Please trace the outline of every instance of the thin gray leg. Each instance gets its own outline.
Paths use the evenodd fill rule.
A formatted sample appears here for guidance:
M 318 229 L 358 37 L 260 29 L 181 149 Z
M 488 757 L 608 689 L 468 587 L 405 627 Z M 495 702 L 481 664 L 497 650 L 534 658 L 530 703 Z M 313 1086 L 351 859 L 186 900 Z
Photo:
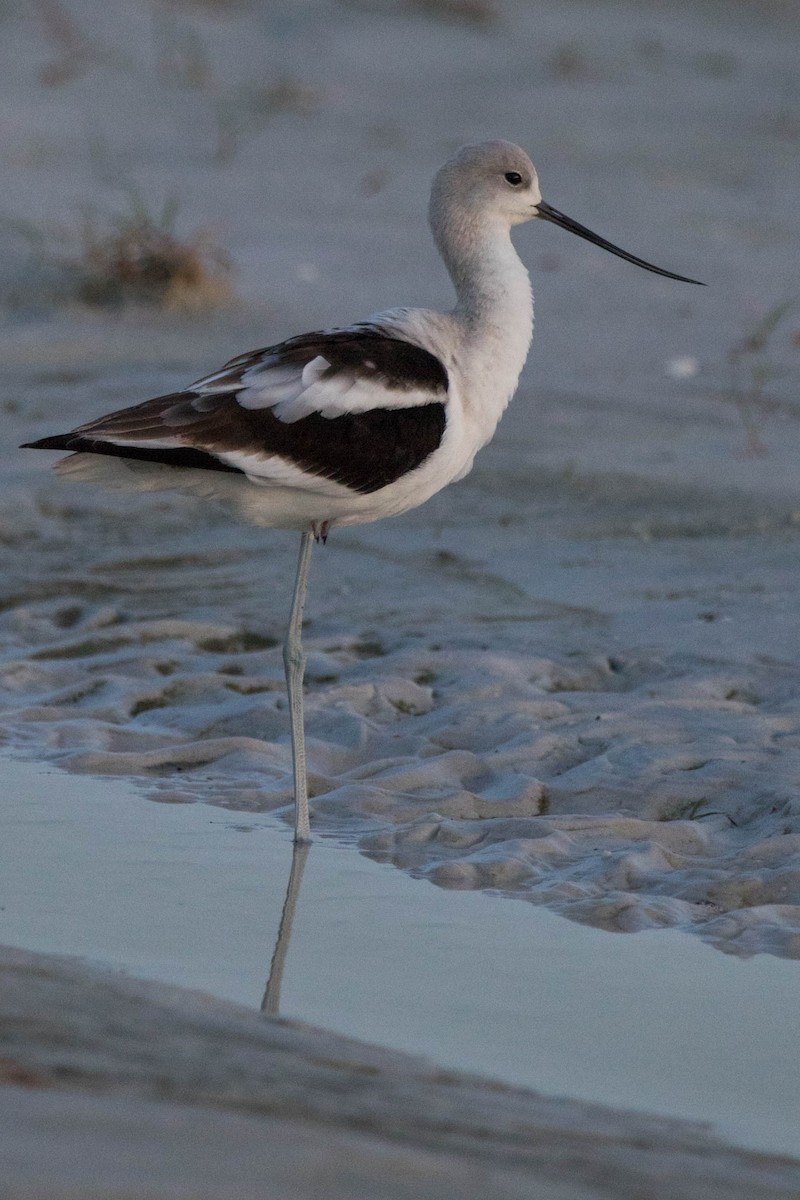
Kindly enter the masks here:
M 289 626 L 283 652 L 290 713 L 294 784 L 295 818 L 295 843 L 310 842 L 310 829 L 306 769 L 303 709 L 303 680 L 306 658 L 303 651 L 301 638 L 303 615 L 313 542 L 312 533 L 306 532 L 302 534 Z

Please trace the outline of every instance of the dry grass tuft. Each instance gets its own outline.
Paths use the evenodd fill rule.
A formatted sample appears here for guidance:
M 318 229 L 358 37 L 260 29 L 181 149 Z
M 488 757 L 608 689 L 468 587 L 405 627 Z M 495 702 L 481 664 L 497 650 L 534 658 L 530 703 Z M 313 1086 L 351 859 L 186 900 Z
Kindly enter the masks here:
M 95 305 L 117 305 L 127 302 L 155 305 L 174 310 L 194 310 L 218 306 L 229 301 L 232 295 L 232 270 L 229 260 L 214 243 L 208 231 L 201 230 L 187 238 L 178 237 L 174 229 L 177 207 L 174 201 L 167 202 L 160 217 L 156 218 L 137 196 L 133 196 L 128 212 L 111 218 L 110 224 L 100 222 L 96 216 L 86 215 L 81 224 L 79 253 L 63 263 L 75 281 L 75 289 L 82 300 Z
M 44 86 L 53 88 L 60 87 L 82 76 L 92 67 L 106 63 L 120 64 L 121 56 L 101 46 L 93 36 L 88 35 L 60 0 L 34 0 L 32 7 L 38 18 L 45 39 L 50 49 L 52 58 L 40 68 L 38 75 L 40 83 Z
M 217 142 L 214 155 L 216 163 L 225 163 L 233 160 L 243 140 L 261 131 L 273 117 L 286 114 L 309 116 L 318 110 L 321 104 L 321 93 L 302 81 L 289 77 L 282 77 L 265 86 L 231 88 L 218 98 L 215 108 L 217 123 Z
M 549 74 L 552 78 L 574 82 L 591 78 L 593 73 L 590 61 L 585 51 L 581 45 L 575 42 L 570 42 L 559 45 L 547 58 L 546 65 Z
M 222 16 L 235 15 L 252 6 L 250 0 L 167 0 L 166 7 L 182 8 L 186 10 L 194 9 L 199 13 L 211 16 Z
M 728 353 L 728 362 L 731 373 L 731 384 L 727 398 L 735 405 L 744 429 L 746 442 L 744 452 L 746 456 L 763 456 L 769 452 L 761 436 L 762 427 L 769 413 L 775 410 L 776 404 L 765 392 L 767 385 L 782 373 L 770 362 L 769 353 L 772 339 L 786 316 L 796 308 L 796 300 L 787 300 L 772 307 Z
M 199 91 L 210 91 L 213 86 L 213 65 L 210 53 L 203 37 L 193 27 L 178 23 L 171 12 L 161 14 L 157 9 L 155 16 L 155 44 L 158 76 L 165 85 L 176 85 Z
M 497 23 L 499 15 L 496 6 L 489 0 L 409 0 L 409 7 L 436 19 L 484 28 L 489 27 Z
M 484 29 L 494 26 L 499 22 L 500 12 L 494 0 L 340 0 L 346 6 L 371 12 L 407 12 L 418 13 L 436 20 Z

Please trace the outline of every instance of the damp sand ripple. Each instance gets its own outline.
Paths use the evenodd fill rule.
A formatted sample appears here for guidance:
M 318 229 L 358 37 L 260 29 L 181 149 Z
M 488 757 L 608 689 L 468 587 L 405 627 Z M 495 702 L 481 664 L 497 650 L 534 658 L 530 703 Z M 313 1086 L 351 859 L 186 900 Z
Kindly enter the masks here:
M 39 295 L 19 238 L 3 230 L 3 444 L 0 448 L 0 707 L 5 747 L 80 772 L 130 774 L 156 799 L 288 812 L 290 760 L 280 652 L 296 547 L 289 538 L 241 528 L 179 496 L 126 497 L 56 484 L 41 457 L 19 453 L 18 444 L 180 385 L 245 349 L 360 317 L 390 303 L 448 304 L 447 282 L 422 228 L 430 174 L 457 143 L 502 133 L 531 147 L 550 200 L 616 241 L 712 285 L 691 290 L 637 271 L 583 243 L 534 226 L 518 235 L 519 252 L 534 274 L 538 328 L 520 391 L 471 476 L 416 512 L 377 528 L 338 532 L 315 558 L 307 626 L 309 750 L 315 824 L 442 886 L 481 888 L 546 904 L 578 920 L 624 931 L 665 924 L 690 929 L 728 952 L 800 955 L 797 614 L 800 609 L 796 309 L 749 355 L 731 358 L 796 291 L 797 18 L 786 4 L 643 6 L 636 22 L 610 5 L 587 38 L 587 5 L 505 3 L 492 30 L 462 29 L 417 13 L 309 3 L 302 20 L 267 24 L 257 6 L 241 6 L 195 30 L 215 84 L 189 92 L 156 65 L 147 17 L 116 0 L 74 0 L 70 14 L 110 53 L 61 87 L 43 84 L 40 24 L 7 14 L 2 90 L 16 116 L 6 158 L 7 214 L 60 227 L 88 201 L 114 211 L 122 172 L 153 205 L 177 194 L 188 228 L 215 227 L 235 260 L 242 303 L 211 316 L 90 311 Z M 269 80 L 306 81 L 311 61 L 320 105 L 252 127 L 238 104 Z M 221 138 L 219 99 L 232 103 L 229 141 Z
M 481 889 L 544 904 L 578 921 L 625 932 L 660 926 L 688 928 L 729 953 L 800 955 L 800 670 L 755 662 L 733 665 L 652 649 L 604 655 L 591 646 L 564 652 L 574 620 L 556 609 L 521 620 L 491 623 L 490 633 L 476 616 L 427 621 L 424 632 L 402 621 L 392 628 L 345 630 L 343 614 L 328 613 L 308 630 L 307 720 L 313 814 L 317 829 L 356 839 L 363 852 L 447 888 Z M 111 561 L 102 574 L 120 581 L 117 607 L 53 586 L 53 596 L 7 607 L 0 620 L 6 646 L 0 677 L 6 739 L 30 755 L 45 756 L 73 772 L 137 777 L 154 800 L 207 803 L 238 811 L 276 811 L 290 818 L 290 751 L 277 624 L 267 632 L 223 621 L 214 573 L 236 584 L 233 612 L 247 607 L 255 562 L 247 554 L 231 552 L 217 560 L 192 554 Z M 142 615 L 173 589 L 210 574 L 204 618 Z M 474 565 L 449 593 L 467 611 L 483 590 Z M 129 581 L 140 569 L 156 577 L 153 591 L 125 595 Z M 411 591 L 426 583 L 418 564 Z M 602 623 L 588 641 L 603 643 Z

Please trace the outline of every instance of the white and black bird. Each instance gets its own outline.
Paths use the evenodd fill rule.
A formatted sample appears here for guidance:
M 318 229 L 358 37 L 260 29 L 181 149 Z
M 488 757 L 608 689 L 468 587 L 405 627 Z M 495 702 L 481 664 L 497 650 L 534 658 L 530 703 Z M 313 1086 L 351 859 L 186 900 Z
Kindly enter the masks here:
M 62 475 L 144 490 L 177 488 L 227 501 L 249 520 L 264 526 L 300 530 L 302 539 L 284 659 L 291 714 L 296 842 L 310 840 L 302 707 L 303 654 L 301 628 L 312 544 L 336 527 L 369 522 L 409 510 L 468 473 L 478 450 L 489 441 L 517 386 L 533 334 L 533 302 L 529 277 L 510 240 L 511 227 L 537 218 L 552 222 L 649 271 L 688 283 L 700 282 L 659 268 L 626 253 L 542 201 L 536 170 L 523 149 L 503 140 L 465 146 L 439 170 L 433 182 L 429 214 L 434 239 L 454 285 L 458 302 L 450 313 L 398 307 L 344 328 L 306 334 L 242 355 L 178 393 L 161 396 L 86 423 L 73 431 L 26 444 L 31 448 L 74 452 L 55 465 Z

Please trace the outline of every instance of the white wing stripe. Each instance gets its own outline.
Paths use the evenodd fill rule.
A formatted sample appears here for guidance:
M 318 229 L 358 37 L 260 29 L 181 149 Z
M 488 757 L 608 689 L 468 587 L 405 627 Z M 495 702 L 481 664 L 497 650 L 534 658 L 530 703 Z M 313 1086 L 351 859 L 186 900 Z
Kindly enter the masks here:
M 272 409 L 275 417 L 288 425 L 314 414 L 330 419 L 347 414 L 365 413 L 377 409 L 402 409 L 447 401 L 440 388 L 428 389 L 424 383 L 406 387 L 397 379 L 390 381 L 382 376 L 376 358 L 370 357 L 370 347 L 367 341 L 361 367 L 331 369 L 335 354 L 318 353 L 307 362 L 282 362 L 278 354 L 268 353 L 236 371 L 237 359 L 219 371 L 200 380 L 192 388 L 197 394 L 191 405 L 199 414 L 213 410 L 215 398 L 222 394 L 232 395 L 242 408 L 247 410 Z M 247 363 L 247 355 L 241 361 Z
M 304 470 L 299 466 L 277 456 L 264 457 L 256 452 L 232 451 L 217 453 L 218 458 L 244 472 L 253 483 L 265 486 L 274 486 L 299 487 L 305 492 L 315 492 L 322 495 L 334 498 L 352 496 L 352 489 L 341 483 Z
M 330 368 L 331 365 L 323 356 L 319 355 L 306 364 L 302 372 L 302 384 L 308 388 L 321 379 L 324 372 Z

